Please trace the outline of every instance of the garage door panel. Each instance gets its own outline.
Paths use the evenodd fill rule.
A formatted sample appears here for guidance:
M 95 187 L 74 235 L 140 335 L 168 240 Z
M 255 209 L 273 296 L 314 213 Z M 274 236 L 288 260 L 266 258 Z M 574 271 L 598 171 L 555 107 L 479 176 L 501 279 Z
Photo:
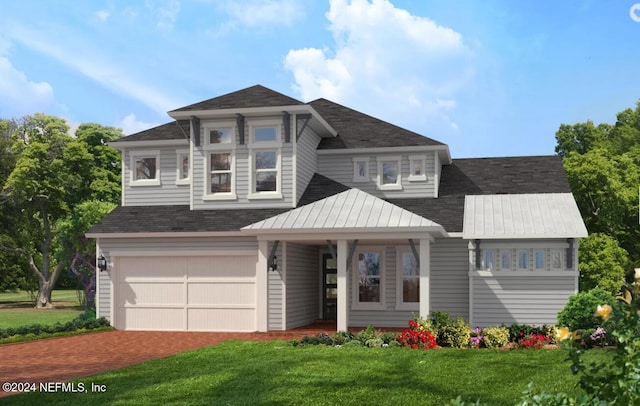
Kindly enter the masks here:
M 255 331 L 255 309 L 251 308 L 245 309 L 221 308 L 222 309 L 208 309 L 190 308 L 188 311 L 188 324 L 193 331 Z
M 124 329 L 129 330 L 171 330 L 180 331 L 185 330 L 184 313 L 184 308 L 152 308 L 137 307 L 133 308 L 124 308 L 124 314 L 125 318 Z
M 208 304 L 213 305 L 255 305 L 255 287 L 253 283 L 222 283 L 209 282 L 205 283 L 189 283 L 188 288 L 188 305 L 204 305 Z
M 255 276 L 255 269 L 256 261 L 255 257 L 245 256 L 232 256 L 226 257 L 213 256 L 209 257 L 188 257 L 188 274 L 189 278 L 223 278 L 228 277 L 253 279 Z
M 133 304 L 146 305 L 153 304 L 164 305 L 168 304 L 173 305 L 183 305 L 185 301 L 184 294 L 184 280 L 177 282 L 156 282 L 146 283 L 141 281 L 126 283 L 128 282 L 120 283 L 120 291 L 123 292 L 122 301 L 126 304 Z
M 116 327 L 129 330 L 180 330 L 203 331 L 255 331 L 255 256 L 174 256 L 121 257 L 116 259 L 117 268 Z

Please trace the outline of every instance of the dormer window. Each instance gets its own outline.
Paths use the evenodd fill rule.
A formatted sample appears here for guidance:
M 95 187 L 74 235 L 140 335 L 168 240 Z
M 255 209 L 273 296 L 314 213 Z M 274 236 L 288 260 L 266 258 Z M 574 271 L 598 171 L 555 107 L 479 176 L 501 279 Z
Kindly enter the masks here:
M 409 175 L 407 179 L 411 182 L 416 181 L 427 181 L 425 169 L 426 165 L 426 157 L 422 155 L 409 155 Z
M 130 171 L 131 175 L 130 180 L 132 186 L 159 186 L 160 184 L 159 151 L 132 151 L 130 154 L 131 158 Z
M 382 157 L 378 159 L 378 170 L 377 185 L 379 190 L 402 190 L 401 175 L 401 157 Z
M 254 127 L 254 143 L 271 142 L 278 142 L 278 132 L 276 127 Z
M 190 184 L 190 169 L 189 154 L 189 150 L 179 150 L 175 152 L 177 152 L 176 179 L 176 185 L 186 185 Z
M 204 149 L 207 151 L 205 192 L 202 200 L 231 200 L 236 199 L 235 190 L 236 144 L 236 128 L 234 122 L 209 122 L 204 125 L 205 144 Z
M 361 156 L 357 158 L 353 158 L 354 168 L 353 182 L 369 182 L 369 161 L 370 161 L 369 157 L 362 158 Z
M 207 129 L 208 135 L 208 144 L 231 144 L 233 140 L 232 134 L 232 130 L 228 128 L 221 128 L 217 129 Z
M 250 163 L 250 191 L 247 199 L 282 199 L 281 172 L 281 120 L 263 120 L 249 122 L 250 136 L 249 151 Z

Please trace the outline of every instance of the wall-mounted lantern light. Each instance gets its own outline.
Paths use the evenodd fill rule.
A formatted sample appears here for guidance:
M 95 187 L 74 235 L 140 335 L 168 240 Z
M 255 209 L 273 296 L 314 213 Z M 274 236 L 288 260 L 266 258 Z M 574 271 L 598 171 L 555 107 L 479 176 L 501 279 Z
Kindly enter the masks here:
M 272 260 L 269 266 L 269 270 L 272 271 L 276 271 L 278 267 L 277 258 L 277 257 L 275 254 L 272 258 Z
M 103 271 L 107 270 L 107 259 L 102 255 L 100 255 L 97 260 L 98 268 L 101 270 L 99 271 Z

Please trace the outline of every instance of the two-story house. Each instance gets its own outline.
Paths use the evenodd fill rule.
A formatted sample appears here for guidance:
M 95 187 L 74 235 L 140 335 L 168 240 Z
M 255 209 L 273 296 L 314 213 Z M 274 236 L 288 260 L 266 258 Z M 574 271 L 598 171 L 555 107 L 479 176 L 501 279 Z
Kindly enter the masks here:
M 122 152 L 122 203 L 87 235 L 97 239 L 97 251 L 107 262 L 98 276 L 97 314 L 108 318 L 116 328 L 135 330 L 257 331 L 290 329 L 322 319 L 336 320 L 338 330 L 356 326 L 403 327 L 415 312 L 425 317 L 434 309 L 465 317 L 474 326 L 520 323 L 554 323 L 567 298 L 577 291 L 577 238 L 588 235 L 571 191 L 559 156 L 463 159 L 452 159 L 447 145 L 324 99 L 305 103 L 258 85 L 168 112 L 174 121 L 123 138 L 110 144 Z

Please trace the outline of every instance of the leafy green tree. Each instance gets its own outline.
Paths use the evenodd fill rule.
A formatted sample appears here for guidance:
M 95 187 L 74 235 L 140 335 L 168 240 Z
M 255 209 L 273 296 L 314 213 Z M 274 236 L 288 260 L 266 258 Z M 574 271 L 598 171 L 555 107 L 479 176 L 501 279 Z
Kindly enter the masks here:
M 580 241 L 579 264 L 580 271 L 579 282 L 579 287 L 580 291 L 587 291 L 598 287 L 614 295 L 625 282 L 625 274 L 629 266 L 629 260 L 628 253 L 622 248 L 618 244 L 617 240 L 603 233 L 594 233 L 585 238 Z

